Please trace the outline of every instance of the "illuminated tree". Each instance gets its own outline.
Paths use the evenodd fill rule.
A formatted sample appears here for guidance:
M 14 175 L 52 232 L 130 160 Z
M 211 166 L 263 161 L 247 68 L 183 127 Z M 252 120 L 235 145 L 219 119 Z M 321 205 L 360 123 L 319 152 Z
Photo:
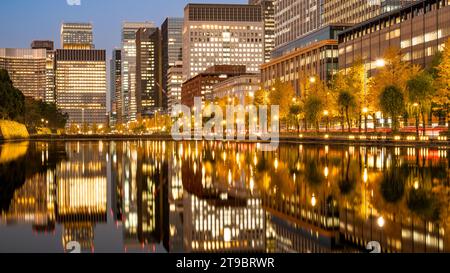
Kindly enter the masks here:
M 442 108 L 448 117 L 450 101 L 450 38 L 446 43 L 443 50 L 440 64 L 437 67 L 437 79 L 436 83 L 437 91 L 434 97 L 433 101 Z M 449 123 L 449 131 L 450 129 L 450 121 Z
M 398 116 L 404 113 L 405 101 L 404 96 L 401 90 L 396 86 L 387 86 L 379 96 L 379 102 L 382 112 L 386 115 L 391 117 L 392 119 L 393 130 L 395 133 L 398 129 Z
M 432 101 L 435 91 L 433 84 L 433 79 L 431 75 L 424 71 L 412 78 L 407 82 L 408 100 L 408 106 L 409 112 L 415 116 L 416 124 L 416 132 L 419 136 L 419 114 L 422 118 L 423 124 L 423 133 L 425 136 L 426 122 L 426 113 L 431 113 L 431 107 Z

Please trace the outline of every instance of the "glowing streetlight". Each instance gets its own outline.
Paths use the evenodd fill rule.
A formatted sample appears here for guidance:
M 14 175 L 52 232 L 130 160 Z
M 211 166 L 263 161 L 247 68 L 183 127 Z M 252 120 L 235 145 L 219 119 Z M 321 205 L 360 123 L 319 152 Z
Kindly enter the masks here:
M 385 66 L 386 64 L 386 63 L 384 59 L 377 59 L 375 63 L 376 65 L 376 67 L 381 68 Z
M 309 80 L 311 84 L 317 83 L 315 82 L 317 81 L 316 77 L 312 76 L 312 78 L 311 76 Z

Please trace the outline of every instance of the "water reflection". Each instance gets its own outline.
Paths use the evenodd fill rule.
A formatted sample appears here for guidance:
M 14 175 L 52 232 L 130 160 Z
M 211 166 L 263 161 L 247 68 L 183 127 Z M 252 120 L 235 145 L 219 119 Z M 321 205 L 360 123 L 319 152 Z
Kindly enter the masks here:
M 142 141 L 120 142 L 29 142 L 4 144 L 0 146 L 0 252 L 13 251 L 62 252 L 69 241 L 78 241 L 86 252 L 362 252 L 369 241 L 380 241 L 385 252 L 450 252 L 449 230 L 450 182 L 448 150 L 439 148 L 377 147 L 308 145 L 281 145 L 277 152 L 261 152 L 259 144 L 242 144 L 219 142 L 191 142 L 183 143 Z

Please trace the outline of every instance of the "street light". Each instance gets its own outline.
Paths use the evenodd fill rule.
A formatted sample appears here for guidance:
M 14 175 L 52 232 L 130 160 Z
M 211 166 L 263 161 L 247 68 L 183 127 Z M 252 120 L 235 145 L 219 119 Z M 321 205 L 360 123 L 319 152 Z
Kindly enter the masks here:
M 312 76 L 311 76 L 309 80 L 311 84 L 312 84 L 316 83 L 316 79 L 317 81 L 316 77 Z
M 365 132 L 367 135 L 368 129 L 368 111 L 369 111 L 367 107 L 364 107 L 362 111 L 363 111 L 365 118 Z
M 381 68 L 385 66 L 386 64 L 386 63 L 384 59 L 377 59 L 375 63 L 376 65 L 376 67 Z

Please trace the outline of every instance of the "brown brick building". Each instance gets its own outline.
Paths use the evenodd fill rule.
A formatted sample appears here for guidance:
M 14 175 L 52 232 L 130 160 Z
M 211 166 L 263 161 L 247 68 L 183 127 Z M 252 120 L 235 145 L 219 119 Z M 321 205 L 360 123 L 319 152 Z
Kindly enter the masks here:
M 215 65 L 215 66 L 208 68 L 205 72 L 201 73 L 185 82 L 184 83 L 182 88 L 181 101 L 183 105 L 190 107 L 194 107 L 194 101 L 195 97 L 201 97 L 203 103 L 207 101 L 213 101 L 213 94 L 212 90 L 214 85 L 228 79 L 230 77 L 241 75 L 246 73 L 246 66 L 222 65 Z

